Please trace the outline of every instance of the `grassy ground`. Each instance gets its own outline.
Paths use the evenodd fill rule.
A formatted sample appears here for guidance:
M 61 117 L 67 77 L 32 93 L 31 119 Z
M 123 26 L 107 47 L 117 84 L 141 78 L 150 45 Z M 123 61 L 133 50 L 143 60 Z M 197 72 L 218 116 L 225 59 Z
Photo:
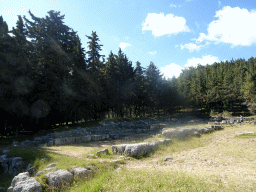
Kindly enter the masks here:
M 95 142 L 86 143 L 77 145 L 64 146 L 46 147 L 41 150 L 21 149 L 11 151 L 10 156 L 15 155 L 20 156 L 37 166 L 37 170 L 42 170 L 47 167 L 50 163 L 58 163 L 55 169 L 66 169 L 70 170 L 75 166 L 81 166 L 92 170 L 94 174 L 91 178 L 81 179 L 76 179 L 72 185 L 66 188 L 57 191 L 128 191 L 253 191 L 256 187 L 255 176 L 256 166 L 256 138 L 254 135 L 246 136 L 235 136 L 235 131 L 255 131 L 255 126 L 250 124 L 242 125 L 226 125 L 224 129 L 208 134 L 203 135 L 199 138 L 194 138 L 183 140 L 178 140 L 174 139 L 172 143 L 166 146 L 160 146 L 158 150 L 152 153 L 139 158 L 130 158 L 123 156 L 110 154 L 99 157 L 88 157 L 89 154 L 94 154 L 99 150 L 107 148 L 111 151 L 112 144 L 147 142 L 165 138 L 157 134 L 147 134 L 124 138 L 119 140 Z M 197 122 L 193 123 L 175 124 L 171 127 L 185 128 L 190 127 L 198 128 L 206 126 L 205 122 Z M 35 177 L 43 185 L 44 192 L 49 189 L 44 176 Z M 11 180 L 4 176 L 0 178 L 7 179 L 0 182 L 0 186 L 4 186 L 5 182 L 9 187 Z M 45 162 L 39 161 L 44 157 L 50 158 Z

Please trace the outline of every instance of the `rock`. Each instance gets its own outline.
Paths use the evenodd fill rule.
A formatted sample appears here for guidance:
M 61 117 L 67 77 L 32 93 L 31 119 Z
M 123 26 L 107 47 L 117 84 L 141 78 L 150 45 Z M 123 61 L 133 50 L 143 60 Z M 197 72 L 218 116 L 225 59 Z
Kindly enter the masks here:
M 91 138 L 92 141 L 97 141 L 101 140 L 101 135 L 92 135 Z
M 26 171 L 30 173 L 29 174 L 30 176 L 34 176 L 36 174 L 36 170 L 35 167 L 30 164 L 27 166 L 27 167 Z
M 194 136 L 195 136 L 195 133 L 196 129 L 194 128 L 186 128 L 182 129 L 179 130 L 175 129 L 166 130 L 162 132 L 162 135 L 170 138 L 176 138 L 180 139 L 189 137 Z
M 87 158 L 88 157 L 94 157 L 94 154 L 88 154 Z
M 9 150 L 3 150 L 2 153 L 3 155 L 7 155 L 9 152 Z
M 236 135 L 254 135 L 256 133 L 252 132 L 235 132 Z
M 42 187 L 40 183 L 34 178 L 28 178 L 28 179 L 18 182 L 17 182 L 13 188 L 13 192 L 42 192 Z
M 12 144 L 13 147 L 15 147 L 19 146 L 19 142 L 18 141 L 14 141 Z
M 106 149 L 108 148 L 104 149 L 100 151 L 99 150 L 96 154 L 97 156 L 103 154 L 104 154 L 108 155 L 109 153 L 108 149 Z
M 67 185 L 70 185 L 73 181 L 73 174 L 66 170 L 61 169 L 59 170 L 58 170 L 54 172 L 50 172 L 45 175 L 47 178 L 48 183 L 50 187 L 55 188 L 62 188 Z
M 172 141 L 169 139 L 166 140 L 154 141 L 155 142 L 147 143 L 129 144 L 115 145 L 112 146 L 112 150 L 113 154 L 124 154 L 130 156 L 134 156 L 143 155 L 151 152 L 155 150 L 159 144 L 164 144 L 169 143 Z
M 54 140 L 55 145 L 61 145 L 65 144 L 65 139 L 63 138 L 58 138 Z
M 174 158 L 168 157 L 164 158 L 163 161 L 173 160 L 172 159 Z
M 14 177 L 12 181 L 11 185 L 13 188 L 16 184 L 17 183 L 21 181 L 24 181 L 28 179 L 29 177 L 29 172 L 23 172 L 25 173 L 21 173 Z
M 222 129 L 221 125 L 211 125 L 211 128 L 215 130 L 219 130 Z
M 67 137 L 69 138 L 65 138 L 65 144 L 74 144 L 75 142 L 75 137 Z
M 125 149 L 128 144 L 123 144 L 121 145 L 114 145 L 112 146 L 112 150 L 113 154 L 123 154 L 125 150 Z
M 47 144 L 47 146 L 53 146 L 54 144 L 54 140 L 49 140 Z
M 227 120 L 223 120 L 222 119 L 221 124 L 227 124 Z
M 13 187 L 11 185 L 7 190 L 7 192 L 13 192 Z
M 130 148 L 131 147 L 126 148 L 125 152 L 123 153 L 126 155 L 130 156 L 134 156 L 143 155 L 151 152 L 155 150 L 157 147 L 159 143 L 155 142 L 150 142 L 152 143 L 141 143 L 137 145 Z
M 88 177 L 92 175 L 92 171 L 82 167 L 77 167 L 79 168 L 75 168 L 72 172 L 72 173 L 74 176 L 75 177 L 79 177 L 80 178 L 84 177 Z

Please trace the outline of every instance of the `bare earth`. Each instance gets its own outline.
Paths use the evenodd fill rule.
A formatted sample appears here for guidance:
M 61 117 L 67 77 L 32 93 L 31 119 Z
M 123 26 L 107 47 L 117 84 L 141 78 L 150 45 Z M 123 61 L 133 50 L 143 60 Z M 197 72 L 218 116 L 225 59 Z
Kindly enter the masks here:
M 129 169 L 148 169 L 171 170 L 176 170 L 183 171 L 195 174 L 201 178 L 205 178 L 209 180 L 213 180 L 218 179 L 225 183 L 229 183 L 229 181 L 235 181 L 238 186 L 256 186 L 256 138 L 238 138 L 234 137 L 236 131 L 255 131 L 255 127 L 253 125 L 245 124 L 243 125 L 226 126 L 224 130 L 219 131 L 212 133 L 204 146 L 178 152 L 169 152 L 167 148 L 165 153 L 157 153 L 147 158 L 140 160 L 127 160 L 123 167 Z M 95 151 L 110 147 L 115 144 L 142 142 L 151 135 L 147 134 L 139 134 L 132 137 L 127 137 L 121 140 L 93 142 L 70 146 L 48 147 L 47 149 L 61 154 L 83 159 L 87 159 L 88 154 L 95 153 Z M 166 157 L 170 158 L 166 161 L 162 160 Z M 120 158 L 116 155 L 116 159 Z

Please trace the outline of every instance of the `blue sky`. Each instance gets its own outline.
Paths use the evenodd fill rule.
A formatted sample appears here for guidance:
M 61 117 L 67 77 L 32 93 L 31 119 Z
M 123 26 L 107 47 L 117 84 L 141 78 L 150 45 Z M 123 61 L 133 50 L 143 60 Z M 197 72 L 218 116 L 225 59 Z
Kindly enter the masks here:
M 174 74 L 177 78 L 182 69 L 191 66 L 195 66 L 199 63 L 204 65 L 222 61 L 241 58 L 247 60 L 251 57 L 256 57 L 256 1 L 252 0 L 245 0 L 241 1 L 235 0 L 215 0 L 167 0 L 163 1 L 143 0 L 39 0 L 0 0 L 0 14 L 7 23 L 10 31 L 15 26 L 18 19 L 18 15 L 25 16 L 31 20 L 28 13 L 29 9 L 36 17 L 45 17 L 50 10 L 60 11 L 60 15 L 65 15 L 64 23 L 77 32 L 82 42 L 82 46 L 88 52 L 88 38 L 84 35 L 91 35 L 92 31 L 96 31 L 102 45 L 102 50 L 101 54 L 108 56 L 111 50 L 116 55 L 120 46 L 134 66 L 137 60 L 146 68 L 152 61 L 165 76 L 171 78 Z

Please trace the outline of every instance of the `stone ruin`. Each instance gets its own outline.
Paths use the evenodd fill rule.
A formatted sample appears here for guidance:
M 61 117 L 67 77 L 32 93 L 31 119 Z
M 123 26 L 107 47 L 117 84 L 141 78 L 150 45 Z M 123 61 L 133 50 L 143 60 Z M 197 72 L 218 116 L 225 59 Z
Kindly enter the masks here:
M 160 131 L 165 126 L 160 124 L 160 121 L 141 121 L 130 123 L 124 121 L 124 122 L 115 123 L 111 122 L 108 124 L 100 124 L 102 125 L 88 128 L 79 128 L 60 133 L 49 134 L 39 138 L 35 138 L 34 141 L 25 141 L 21 143 L 15 142 L 13 143 L 13 147 L 18 146 L 33 146 L 37 147 L 68 144 L 102 140 L 109 139 L 114 139 L 123 136 L 131 135 L 137 133 L 145 133 L 151 131 Z M 93 171 L 81 167 L 70 170 L 72 171 L 62 170 L 53 171 L 56 164 L 50 164 L 46 169 L 35 174 L 35 171 L 31 164 L 27 168 L 27 172 L 21 173 L 17 175 L 19 168 L 24 170 L 25 162 L 19 157 L 6 158 L 8 151 L 4 151 L 0 158 L 1 164 L 4 168 L 5 172 L 15 176 L 11 185 L 8 190 L 9 192 L 22 191 L 42 191 L 42 186 L 31 176 L 40 175 L 47 171 L 51 171 L 45 175 L 51 188 L 61 188 L 72 183 L 74 177 L 82 177 L 91 175 Z M 221 129 L 221 125 L 212 125 L 209 127 L 205 127 L 198 129 L 191 128 L 179 130 L 170 129 L 170 130 L 163 129 L 162 135 L 170 138 L 171 139 L 160 140 L 147 143 L 113 145 L 112 150 L 113 154 L 123 154 L 134 157 L 155 151 L 159 145 L 171 143 L 172 142 L 171 138 L 189 136 L 199 136 L 203 133 L 207 133 L 216 130 Z M 190 117 L 180 120 L 174 120 L 168 119 L 167 121 L 177 122 L 182 121 L 192 122 L 197 121 Z M 108 154 L 107 149 L 97 152 L 97 155 L 102 154 Z

